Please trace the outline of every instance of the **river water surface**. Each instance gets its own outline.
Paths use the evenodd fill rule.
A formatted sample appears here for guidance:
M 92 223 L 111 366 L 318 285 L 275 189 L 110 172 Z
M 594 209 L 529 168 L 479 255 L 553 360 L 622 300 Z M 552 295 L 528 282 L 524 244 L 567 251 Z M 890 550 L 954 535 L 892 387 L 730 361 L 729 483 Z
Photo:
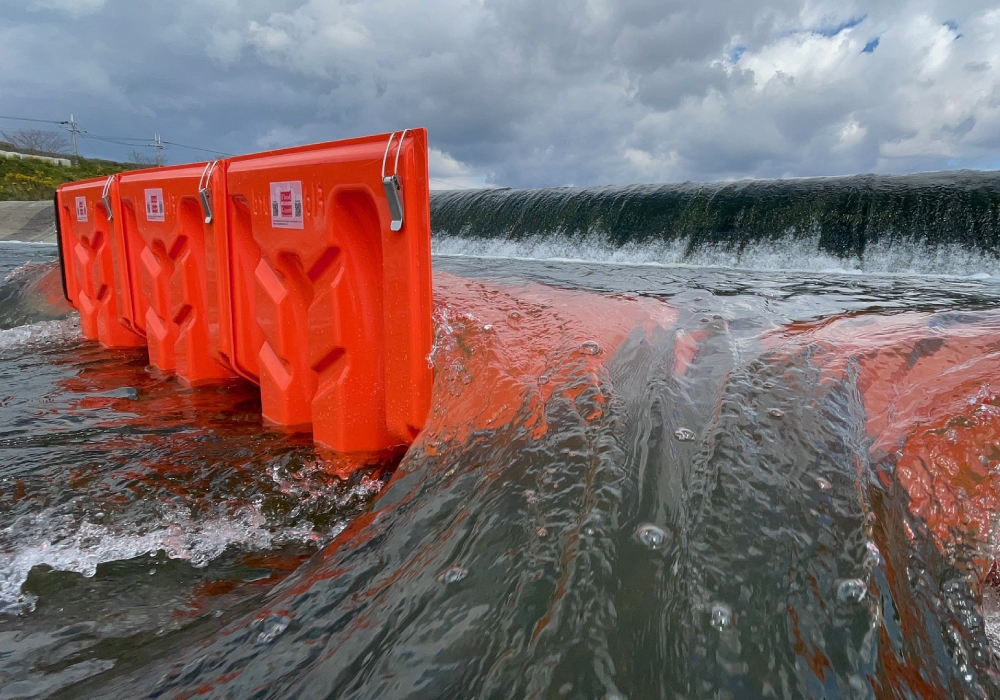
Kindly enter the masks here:
M 435 262 L 434 404 L 427 427 L 400 462 L 356 466 L 315 451 L 308 435 L 287 435 L 262 426 L 257 391 L 243 382 L 193 390 L 148 368 L 144 350 L 108 350 L 80 338 L 77 318 L 60 303 L 54 247 L 0 244 L 0 379 L 0 697 L 270 697 L 335 698 L 986 697 L 1000 694 L 1000 614 L 991 583 L 1000 489 L 1000 286 L 987 255 L 965 246 L 960 269 L 918 275 L 934 264 L 924 251 L 875 274 L 870 252 L 837 257 L 813 242 L 775 248 L 775 238 L 735 250 L 701 247 L 701 265 L 658 259 L 590 232 L 582 238 L 562 233 L 539 239 L 438 235 Z

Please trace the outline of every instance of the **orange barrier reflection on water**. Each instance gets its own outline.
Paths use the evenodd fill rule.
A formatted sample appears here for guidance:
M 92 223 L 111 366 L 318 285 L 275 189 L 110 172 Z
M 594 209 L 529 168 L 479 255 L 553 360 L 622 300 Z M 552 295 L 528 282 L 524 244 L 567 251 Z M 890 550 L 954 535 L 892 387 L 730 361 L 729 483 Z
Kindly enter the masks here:
M 813 363 L 824 368 L 828 381 L 839 381 L 853 373 L 863 400 L 874 459 L 893 455 L 898 478 L 909 494 L 911 512 L 925 522 L 939 546 L 945 549 L 960 532 L 977 542 L 987 542 L 996 513 L 1000 510 L 1000 393 L 994 387 L 1000 374 L 1000 319 L 986 316 L 974 322 L 943 322 L 940 314 L 902 313 L 894 315 L 866 315 L 836 318 L 816 324 L 788 327 L 771 338 L 785 353 L 810 348 Z M 992 556 L 983 552 L 978 561 L 982 577 L 992 565 Z
M 534 283 L 506 285 L 470 280 L 439 272 L 435 276 L 435 313 L 437 334 L 434 351 L 435 377 L 433 407 L 428 424 L 394 473 L 393 480 L 409 479 L 411 468 L 424 469 L 426 457 L 453 453 L 457 461 L 471 443 L 513 430 L 524 437 L 528 445 L 542 441 L 549 429 L 545 414 L 556 399 L 567 399 L 579 408 L 583 421 L 600 422 L 606 407 L 607 366 L 626 339 L 636 334 L 646 337 L 656 329 L 672 329 L 678 318 L 677 311 L 660 301 L 643 298 L 612 297 L 585 292 L 560 290 Z M 405 508 L 404 503 L 377 501 L 374 509 L 357 517 L 314 561 L 320 567 L 330 553 L 341 548 L 360 549 L 369 540 L 383 535 L 379 522 L 383 511 Z M 278 609 L 322 579 L 337 577 L 339 570 L 320 568 L 297 579 L 294 585 L 283 589 L 273 605 Z M 396 570 L 380 586 L 402 585 L 422 566 L 418 560 Z M 475 465 L 493 468 L 481 478 L 503 479 L 504 463 Z M 355 624 L 364 628 L 366 615 L 380 613 L 377 609 L 363 613 Z
M 580 393 L 590 377 L 608 362 L 622 342 L 636 329 L 669 328 L 677 321 L 678 313 L 658 300 L 630 299 L 556 289 L 536 284 L 505 286 L 463 279 L 439 272 L 435 277 L 438 322 L 441 329 L 462 331 L 451 337 L 446 333 L 439 338 L 436 353 L 448 352 L 457 358 L 440 369 L 447 374 L 440 387 L 450 387 L 451 397 L 437 396 L 433 403 L 438 431 L 443 420 L 456 441 L 463 442 L 474 431 L 499 427 L 509 422 L 527 401 L 532 408 L 528 426 L 537 440 L 546 430 L 541 408 L 555 392 Z M 490 387 L 488 395 L 459 389 L 474 378 L 477 384 Z M 464 334 L 476 335 L 475 343 L 463 341 Z M 447 415 L 440 415 L 443 406 L 447 406 Z

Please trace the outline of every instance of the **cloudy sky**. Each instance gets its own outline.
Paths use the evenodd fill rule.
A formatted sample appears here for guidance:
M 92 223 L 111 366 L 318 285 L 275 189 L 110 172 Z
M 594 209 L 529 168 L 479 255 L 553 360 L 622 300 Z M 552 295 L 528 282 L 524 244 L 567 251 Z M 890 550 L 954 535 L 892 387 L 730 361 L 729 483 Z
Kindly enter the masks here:
M 557 186 L 1000 167 L 1000 11 L 995 2 L 951 0 L 420 0 L 0 0 L 0 115 L 62 120 L 72 113 L 90 136 L 145 138 L 158 131 L 167 141 L 238 153 L 424 125 L 431 132 L 433 185 Z M 130 148 L 94 138 L 80 141 L 82 155 L 124 159 Z M 206 154 L 173 146 L 165 153 L 169 163 L 204 159 Z M 0 119 L 6 130 L 42 125 Z

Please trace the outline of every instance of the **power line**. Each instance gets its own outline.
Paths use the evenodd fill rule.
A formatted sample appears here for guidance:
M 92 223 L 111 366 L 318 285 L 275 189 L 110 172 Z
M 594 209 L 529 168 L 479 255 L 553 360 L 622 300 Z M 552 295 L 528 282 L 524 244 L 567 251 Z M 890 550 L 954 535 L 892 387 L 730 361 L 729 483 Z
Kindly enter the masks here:
M 164 146 L 171 146 L 209 153 L 218 155 L 229 156 L 234 155 L 215 149 L 209 149 L 163 140 L 154 135 L 152 142 L 149 138 L 135 137 L 109 136 L 91 134 L 83 130 L 81 134 L 83 138 L 89 138 L 121 145 L 134 146 L 153 148 L 157 147 L 157 142 Z
M 475 187 L 462 185 L 455 183 L 442 180 L 434 177 L 429 177 L 430 180 L 461 189 L 480 189 Z
M 169 141 L 163 140 L 154 134 L 152 141 L 147 138 L 95 135 L 85 131 L 81 131 L 81 137 L 119 145 L 135 147 L 154 148 L 161 150 L 163 146 L 171 146 L 193 150 L 217 155 L 228 156 L 234 155 L 215 149 L 207 149 Z
M 112 136 L 92 134 L 85 130 L 81 130 L 81 134 L 87 134 L 89 138 L 104 139 L 110 139 L 120 141 L 148 142 L 151 140 L 147 137 L 132 137 Z
M 0 115 L 0 119 L 4 119 L 11 120 L 31 122 L 53 124 L 60 125 L 67 124 L 70 122 L 62 121 L 46 120 Z
M 81 133 L 81 138 L 91 139 L 113 144 L 131 147 L 152 147 L 152 144 L 148 143 L 140 143 L 128 142 L 111 138 L 92 135 L 85 133 Z M 143 140 L 148 142 L 148 139 Z
M 78 127 L 72 116 L 69 121 L 46 120 L 4 115 L 0 115 L 0 119 L 4 119 L 66 126 L 73 136 L 74 144 L 77 137 L 96 140 L 112 144 L 132 147 L 155 148 L 159 151 L 164 146 L 170 146 L 222 156 L 233 156 L 234 154 L 228 153 L 215 149 L 208 149 L 175 142 L 162 140 L 158 135 L 154 135 L 152 141 L 145 137 L 133 137 L 111 136 L 92 134 Z M 438 180 L 438 181 L 458 188 L 469 189 L 468 187 Z M 76 151 L 74 146 L 74 155 Z
M 218 155 L 228 156 L 232 156 L 235 154 L 226 153 L 218 150 L 201 148 L 168 141 L 161 141 L 162 144 L 174 146 Z

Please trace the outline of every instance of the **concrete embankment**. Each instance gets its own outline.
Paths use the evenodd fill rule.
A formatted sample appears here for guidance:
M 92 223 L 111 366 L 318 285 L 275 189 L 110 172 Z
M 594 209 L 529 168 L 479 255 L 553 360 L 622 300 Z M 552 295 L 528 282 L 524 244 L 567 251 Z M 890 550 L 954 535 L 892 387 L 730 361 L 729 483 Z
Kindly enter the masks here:
M 55 230 L 54 209 L 52 201 L 0 201 L 0 241 L 16 241 L 56 243 Z

